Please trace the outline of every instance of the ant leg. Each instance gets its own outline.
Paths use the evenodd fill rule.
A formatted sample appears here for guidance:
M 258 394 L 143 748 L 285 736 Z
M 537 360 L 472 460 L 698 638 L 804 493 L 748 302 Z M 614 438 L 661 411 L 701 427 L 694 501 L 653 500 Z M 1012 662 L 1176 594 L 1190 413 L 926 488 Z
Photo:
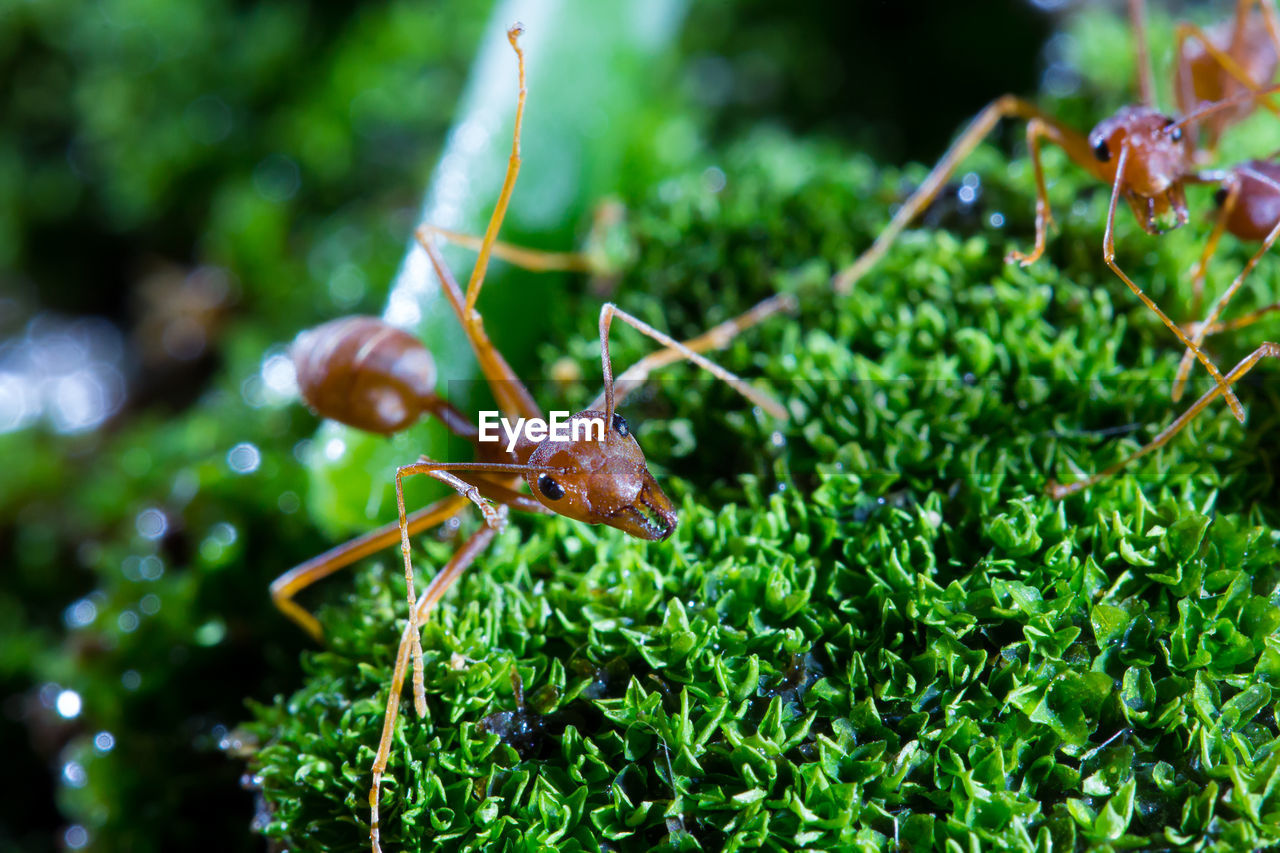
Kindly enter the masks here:
M 371 850 L 375 853 L 381 853 L 379 813 L 381 781 L 389 760 L 392 740 L 399 711 L 400 700 L 411 650 L 416 645 L 420 647 L 420 640 L 416 626 L 422 623 L 430 608 L 420 606 L 412 612 L 402 634 L 397 654 L 378 748 L 372 768 L 372 782 L 368 797 L 371 811 L 370 830 Z M 422 604 L 437 602 L 444 589 L 437 590 L 437 586 L 447 589 L 491 542 L 498 531 L 493 527 L 486 525 L 475 532 L 454 555 L 424 592 Z M 498 514 L 505 519 L 506 507 L 501 507 Z
M 1123 144 L 1120 151 L 1108 210 L 1103 247 L 1103 260 L 1113 271 L 1149 309 L 1153 311 L 1175 335 L 1183 345 L 1191 350 L 1214 378 L 1238 421 L 1244 423 L 1243 408 L 1215 365 L 1158 306 L 1148 295 L 1119 268 L 1115 261 L 1114 222 L 1116 209 L 1124 179 L 1125 166 L 1129 155 L 1129 144 Z
M 323 629 L 316 617 L 292 599 L 302 590 L 349 565 L 389 546 L 400 539 L 400 525 L 397 521 L 360 536 L 308 560 L 276 578 L 270 586 L 271 597 L 277 608 L 319 642 L 323 642 Z M 406 521 L 407 533 L 411 536 L 440 524 L 457 515 L 466 505 L 466 499 L 460 496 L 450 496 L 434 503 L 408 516 Z
M 1264 319 L 1271 314 L 1280 311 L 1280 303 L 1274 303 L 1229 321 L 1215 323 L 1205 328 L 1206 336 L 1216 335 L 1225 332 L 1233 331 L 1250 326 Z
M 440 281 L 444 292 L 460 321 L 497 403 L 504 413 L 514 413 L 526 418 L 542 418 L 541 410 L 517 375 L 489 338 L 484 328 L 482 318 L 478 311 L 466 312 L 463 292 L 434 245 L 420 228 L 417 235 L 420 244 L 426 251 Z
M 1193 301 L 1191 311 L 1193 316 L 1199 313 L 1208 265 L 1225 230 L 1227 222 L 1238 201 L 1241 190 L 1241 185 L 1236 174 L 1232 174 L 1223 182 L 1226 193 L 1214 226 L 1198 261 L 1192 270 Z
M 512 148 L 502 188 L 479 248 L 478 257 L 467 286 L 465 307 L 468 317 L 473 312 L 483 283 L 490 253 L 505 215 L 521 164 L 520 138 L 527 91 L 524 55 L 517 39 L 524 29 L 518 24 L 508 30 L 508 39 L 517 56 L 518 80 L 518 98 L 514 121 Z
M 869 248 L 851 264 L 839 272 L 833 279 L 833 287 L 837 293 L 849 293 L 856 282 L 886 254 L 903 230 L 932 202 L 961 161 L 971 153 L 991 131 L 1000 119 L 1005 117 L 1038 118 L 1047 125 L 1054 128 L 1064 141 L 1060 143 L 1072 159 L 1096 175 L 1097 169 L 1085 138 L 1058 123 L 1031 103 L 1011 95 L 1005 95 L 992 102 L 975 117 L 951 146 L 915 192 L 906 200 Z
M 1186 59 L 1185 44 L 1191 35 L 1189 30 L 1184 26 L 1182 21 L 1175 26 L 1175 49 L 1174 94 L 1179 115 L 1187 115 L 1194 109 L 1197 101 L 1194 88 L 1194 76 L 1192 72 L 1190 62 Z
M 739 377 L 716 364 L 688 347 L 617 307 L 612 303 L 606 303 L 602 306 L 599 321 L 604 391 L 603 396 L 606 424 L 612 419 L 616 406 L 612 368 L 609 354 L 608 335 L 612 320 L 615 316 L 642 333 L 655 340 L 667 348 L 677 351 L 683 359 L 691 361 L 727 383 L 752 402 L 779 419 L 787 419 L 786 409 L 770 396 L 751 387 Z M 597 400 L 593 408 L 600 404 Z
M 1262 243 L 1230 285 L 1216 301 L 1203 324 L 1199 324 L 1193 342 L 1199 345 L 1207 334 L 1207 330 L 1213 326 L 1228 302 L 1240 288 L 1247 277 L 1280 236 L 1280 222 L 1277 222 Z M 1270 306 L 1250 316 L 1259 318 L 1275 306 Z M 1184 354 L 1183 364 L 1190 368 L 1190 357 Z M 1186 380 L 1180 365 L 1179 380 Z M 1180 396 L 1181 386 L 1175 383 L 1175 390 Z M 1178 395 L 1172 398 L 1177 401 Z
M 1227 186 L 1227 194 L 1223 201 L 1214 226 L 1198 261 L 1192 271 L 1193 293 L 1192 315 L 1199 313 L 1207 264 L 1215 252 L 1228 220 L 1238 201 L 1241 190 L 1241 182 L 1233 175 Z M 1194 325 L 1193 343 L 1201 348 L 1210 328 L 1214 324 L 1243 281 L 1242 273 L 1213 303 L 1205 320 Z M 1175 379 L 1171 395 L 1172 402 L 1180 401 L 1191 368 L 1194 354 L 1189 348 L 1182 356 Z
M 1016 261 L 1022 266 L 1028 266 L 1040 258 L 1044 251 L 1047 232 L 1053 225 L 1053 221 L 1041 159 L 1040 141 L 1042 137 L 1047 137 L 1056 142 L 1058 138 L 1054 128 L 1038 119 L 1032 119 L 1027 126 L 1027 143 L 1033 167 L 1033 172 L 1036 184 L 1036 226 L 1034 247 L 1028 255 L 1015 250 L 1010 250 L 1005 257 L 1006 264 Z
M 684 347 L 697 354 L 726 347 L 735 336 L 779 312 L 796 310 L 798 300 L 791 294 L 779 294 L 762 301 L 742 314 L 721 323 L 695 337 L 682 342 Z M 681 350 L 668 348 L 644 356 L 614 379 L 615 408 L 634 390 L 642 385 L 654 370 L 687 359 Z M 602 394 L 589 408 L 598 409 L 604 405 L 604 399 Z
M 1042 116 L 1037 116 L 1029 120 L 1027 128 L 1027 142 L 1036 184 L 1036 230 L 1035 243 L 1029 255 L 1012 249 L 1005 256 L 1006 263 L 1018 262 L 1025 267 L 1039 259 L 1043 253 L 1048 229 L 1054 226 L 1041 157 L 1041 140 L 1048 140 L 1062 149 L 1072 161 L 1104 182 L 1109 180 L 1090 149 L 1087 138 L 1076 132 Z
M 1263 17 L 1263 21 L 1277 58 L 1280 58 L 1280 14 L 1277 10 L 1275 0 L 1256 0 Z M 1243 4 L 1248 0 L 1239 0 Z
M 1184 428 L 1223 391 L 1219 386 L 1211 389 L 1148 444 L 1119 462 L 1090 477 L 1069 484 L 1060 484 L 1051 481 L 1047 487 L 1048 494 L 1056 499 L 1060 499 L 1088 488 L 1121 470 L 1134 461 L 1163 446 Z M 1261 345 L 1226 375 L 1227 384 L 1235 384 L 1264 357 L 1280 357 L 1280 345 L 1268 342 Z
M 526 94 L 524 54 L 517 41 L 524 29 L 517 23 L 508 30 L 508 39 L 517 56 L 519 87 L 512 149 L 502 189 L 479 247 L 479 254 L 464 295 L 429 236 L 431 226 L 420 226 L 415 233 L 416 239 L 427 253 L 447 298 L 458 317 L 497 402 L 504 412 L 515 413 L 527 418 L 540 418 L 543 414 L 527 389 L 487 336 L 481 316 L 475 307 L 492 249 L 507 208 L 520 166 L 520 138 Z
M 1207 33 L 1194 23 L 1182 21 L 1176 25 L 1176 43 L 1178 52 L 1177 89 L 1179 108 L 1184 114 L 1199 106 L 1195 103 L 1194 84 L 1194 73 L 1185 57 L 1183 48 L 1186 41 L 1193 40 L 1199 43 L 1205 52 L 1217 65 L 1240 85 L 1254 93 L 1262 92 L 1267 81 L 1255 81 L 1237 58 L 1220 48 Z M 1275 48 L 1280 56 L 1280 42 L 1276 40 L 1280 33 L 1273 29 L 1275 22 L 1264 7 L 1263 14 Z M 1237 28 L 1242 27 L 1248 13 L 1244 8 L 1252 4 L 1253 0 L 1243 0 L 1238 7 L 1236 24 Z M 1256 100 L 1262 107 L 1280 116 L 1280 108 L 1268 98 L 1262 96 Z M 1231 94 L 1223 92 L 1225 97 Z
M 1134 35 L 1135 70 L 1137 77 L 1137 86 L 1142 106 L 1152 106 L 1155 102 L 1150 58 L 1147 44 L 1145 6 L 1144 0 L 1130 0 L 1129 5 L 1130 24 Z
M 423 456 L 415 463 L 399 467 L 395 479 L 401 550 L 403 559 L 410 618 L 409 625 L 413 628 L 412 645 L 414 672 L 413 680 L 415 707 L 420 716 L 424 716 L 426 711 L 421 644 L 417 631 L 415 589 L 403 490 L 403 477 L 418 474 L 425 474 L 444 483 L 457 491 L 458 495 L 474 503 L 482 514 L 488 527 L 496 531 L 501 530 L 506 524 L 505 504 L 498 510 L 493 505 L 492 500 L 506 500 L 523 505 L 523 496 L 501 486 L 484 482 L 469 482 L 443 469 L 451 467 L 461 469 L 482 467 L 484 463 L 440 463 Z
M 506 413 L 515 413 L 526 418 L 540 418 L 543 414 L 526 387 L 488 337 L 480 313 L 475 310 L 467 311 L 462 292 L 435 245 L 419 229 L 418 240 L 427 253 L 441 283 L 443 290 L 459 319 L 499 407 Z
M 598 271 L 587 255 L 574 252 L 553 252 L 523 247 L 495 240 L 491 245 L 491 255 L 529 271 L 540 272 L 558 271 L 592 273 Z M 435 235 L 468 249 L 478 252 L 483 246 L 483 239 L 430 224 L 419 225 L 419 230 L 429 235 Z

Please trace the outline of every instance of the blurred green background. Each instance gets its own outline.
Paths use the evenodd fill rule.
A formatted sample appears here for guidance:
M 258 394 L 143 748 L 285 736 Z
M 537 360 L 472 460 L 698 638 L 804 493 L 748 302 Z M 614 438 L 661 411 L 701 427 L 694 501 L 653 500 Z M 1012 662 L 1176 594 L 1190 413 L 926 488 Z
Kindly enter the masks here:
M 259 849 L 252 782 L 225 752 L 248 697 L 263 701 L 296 688 L 306 638 L 272 609 L 265 590 L 272 577 L 339 538 L 389 518 L 389 465 L 441 440 L 428 429 L 384 443 L 344 436 L 348 452 L 332 467 L 317 453 L 316 420 L 291 397 L 283 349 L 299 330 L 345 313 L 381 313 L 451 125 L 483 106 L 463 97 L 480 45 L 499 39 L 509 11 L 471 0 L 309 6 L 299 2 L 16 1 L 0 4 L 0 530 L 0 746 L 12 783 L 0 803 L 0 849 Z M 573 3 L 551 4 L 551 32 L 533 34 L 525 169 L 505 236 L 542 248 L 571 248 L 586 239 L 594 204 L 611 194 L 642 195 L 764 126 L 829 138 L 887 164 L 934 159 L 961 123 L 997 93 L 1051 91 L 1065 115 L 1084 127 L 1097 111 L 1068 64 L 1053 2 L 695 2 L 669 4 L 660 23 L 606 11 L 598 23 Z M 556 308 L 581 279 L 550 276 L 487 303 L 490 332 L 519 370 L 565 321 Z M 463 222 L 487 210 L 506 139 L 502 124 L 484 150 Z M 457 336 L 430 339 L 447 379 L 469 376 Z M 501 75 L 495 84 L 507 112 L 515 85 Z M 942 204 L 936 216 L 963 224 L 964 210 Z

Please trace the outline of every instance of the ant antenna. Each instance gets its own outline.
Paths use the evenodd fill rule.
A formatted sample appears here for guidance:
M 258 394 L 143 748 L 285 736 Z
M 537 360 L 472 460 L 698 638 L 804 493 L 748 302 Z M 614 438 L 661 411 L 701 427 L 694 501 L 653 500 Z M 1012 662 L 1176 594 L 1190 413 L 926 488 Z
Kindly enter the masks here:
M 601 309 L 599 327 L 601 343 L 602 375 L 604 387 L 605 423 L 611 423 L 615 409 L 614 381 L 608 339 L 610 324 L 615 316 L 642 333 L 697 365 L 728 384 L 753 403 L 778 419 L 785 420 L 788 416 L 784 407 L 770 396 L 753 388 L 738 376 L 702 356 L 689 347 L 619 308 L 612 303 L 606 303 Z
M 1280 84 L 1274 84 L 1265 88 L 1254 89 L 1237 96 L 1213 103 L 1182 118 L 1164 128 L 1166 132 L 1171 133 L 1175 130 L 1197 122 L 1214 113 L 1233 108 L 1249 101 L 1262 98 L 1280 91 Z

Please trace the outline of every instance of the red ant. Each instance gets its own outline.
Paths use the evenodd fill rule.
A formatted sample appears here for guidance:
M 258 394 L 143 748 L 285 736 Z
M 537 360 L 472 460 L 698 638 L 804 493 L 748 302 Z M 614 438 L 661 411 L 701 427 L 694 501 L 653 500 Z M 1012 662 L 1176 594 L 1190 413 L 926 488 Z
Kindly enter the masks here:
M 398 539 L 404 565 L 409 616 L 400 641 L 369 793 L 371 850 L 380 851 L 379 801 L 408 665 L 412 658 L 414 705 L 420 716 L 427 713 L 419 627 L 437 602 L 505 525 L 509 509 L 558 514 L 590 524 L 607 524 L 643 540 L 665 540 L 678 523 L 676 510 L 648 469 L 643 453 L 616 406 L 652 369 L 681 360 L 691 361 L 729 384 L 769 414 L 785 420 L 787 411 L 777 402 L 698 353 L 727 344 L 738 333 L 779 311 L 794 309 L 795 298 L 784 294 L 771 299 L 683 344 L 611 304 L 603 305 L 598 319 L 604 391 L 589 408 L 570 417 L 570 427 L 580 422 L 594 427 L 565 441 L 517 429 L 500 443 L 482 442 L 479 428 L 435 392 L 435 363 L 422 341 L 373 317 L 346 317 L 301 334 L 292 349 L 302 396 L 317 413 L 361 429 L 388 434 L 404 429 L 425 414 L 435 415 L 450 431 L 474 444 L 480 459 L 472 462 L 440 462 L 424 457 L 395 471 L 398 522 L 346 543 L 289 571 L 272 585 L 272 595 L 281 610 L 318 639 L 323 632 L 318 621 L 291 599 L 303 588 Z M 417 235 L 464 330 L 502 414 L 529 419 L 543 418 L 529 391 L 488 338 L 476 306 L 491 251 L 511 257 L 513 247 L 494 248 L 520 164 L 520 132 L 526 94 L 524 56 L 517 40 L 523 29 L 517 23 L 507 33 L 517 57 L 519 85 L 513 145 L 504 184 L 479 248 L 479 255 L 465 292 L 453 277 L 429 236 L 440 229 L 420 228 Z M 470 536 L 428 585 L 421 598 L 416 597 L 409 536 L 453 518 L 471 502 L 481 511 L 486 525 Z M 664 346 L 613 380 L 608 334 L 615 317 Z M 458 493 L 407 516 L 402 480 L 420 473 L 444 482 Z M 521 478 L 533 494 L 518 491 Z
M 1176 25 L 1176 45 L 1175 95 L 1180 113 L 1188 114 L 1215 103 L 1230 100 L 1270 82 L 1280 61 L 1280 18 L 1273 0 L 1237 0 L 1234 17 L 1205 31 L 1191 22 L 1181 21 Z M 1260 105 L 1280 116 L 1280 109 L 1268 100 L 1245 100 L 1235 109 L 1218 111 L 1204 121 L 1205 153 L 1215 152 L 1224 129 L 1248 116 Z M 1131 0 L 1134 18 L 1141 16 L 1140 0 Z M 1256 26 L 1252 8 L 1256 4 L 1263 27 Z M 1140 73 L 1149 73 L 1149 66 L 1145 59 L 1140 59 Z M 1146 81 L 1144 91 L 1150 91 L 1150 83 Z
M 856 282 L 883 257 L 902 231 L 932 202 L 961 161 L 992 131 L 1001 118 L 1016 117 L 1028 120 L 1026 135 L 1037 188 L 1035 244 L 1029 254 L 1010 250 L 1004 260 L 1028 266 L 1042 255 L 1052 218 L 1039 150 L 1043 139 L 1058 145 L 1073 162 L 1112 188 L 1103 242 L 1103 259 L 1108 266 L 1210 372 L 1239 422 L 1244 420 L 1244 410 L 1217 367 L 1191 338 L 1116 264 L 1114 232 L 1116 209 L 1122 197 L 1127 202 L 1144 231 L 1155 236 L 1185 224 L 1189 218 L 1184 185 L 1221 182 L 1220 172 L 1203 175 L 1195 171 L 1194 152 L 1184 131 L 1220 114 L 1235 115 L 1237 110 L 1280 88 L 1257 89 L 1244 79 L 1248 92 L 1201 108 L 1178 120 L 1150 107 L 1153 100 L 1141 0 L 1131 0 L 1130 8 L 1136 37 L 1142 104 L 1127 106 L 1097 124 L 1087 136 L 1067 127 L 1032 104 L 1009 94 L 996 99 L 979 113 L 878 236 L 871 247 L 832 279 L 836 292 L 849 293 Z M 1213 47 L 1210 57 L 1223 56 L 1231 69 L 1237 64 L 1205 35 L 1203 43 Z M 1200 69 L 1202 65 L 1187 63 L 1189 68 Z M 1171 215 L 1172 223 L 1162 226 Z
M 1236 294 L 1249 274 L 1280 236 L 1280 164 L 1267 161 L 1250 161 L 1225 171 L 1221 176 L 1222 186 L 1217 194 L 1220 210 L 1216 224 L 1196 269 L 1196 275 L 1201 275 L 1223 231 L 1229 231 L 1242 240 L 1262 240 L 1262 244 L 1231 283 L 1216 300 L 1204 322 L 1192 326 L 1193 342 L 1198 345 L 1210 334 L 1247 326 L 1280 308 L 1280 303 L 1268 306 L 1225 324 L 1216 322 L 1228 301 Z M 1090 487 L 1124 468 L 1131 462 L 1164 445 L 1184 428 L 1223 391 L 1216 386 L 1204 395 L 1149 443 L 1119 462 L 1089 477 L 1067 484 L 1050 483 L 1048 490 L 1053 497 L 1060 499 Z M 1273 343 L 1264 343 L 1224 376 L 1226 383 L 1231 386 L 1252 369 L 1262 358 L 1280 356 L 1280 347 Z M 1175 402 L 1181 397 L 1192 362 L 1189 350 L 1184 356 L 1175 379 L 1173 398 Z
M 1215 145 L 1224 128 L 1243 117 L 1259 102 L 1275 111 L 1274 106 L 1256 96 L 1273 88 L 1259 88 L 1274 75 L 1280 53 L 1280 27 L 1272 0 L 1256 0 L 1267 33 L 1246 26 L 1255 0 L 1238 0 L 1234 21 L 1215 28 L 1209 36 L 1190 24 L 1179 24 L 1177 80 L 1180 104 L 1192 103 L 1190 99 L 1232 94 L 1230 98 L 1215 105 L 1200 105 L 1201 115 L 1213 111 L 1206 122 L 1210 145 Z M 1181 399 L 1195 357 L 1208 334 L 1243 328 L 1280 308 L 1280 303 L 1262 308 L 1226 324 L 1217 321 L 1257 264 L 1280 237 L 1280 164 L 1264 160 L 1253 160 L 1231 168 L 1201 172 L 1197 182 L 1220 184 L 1215 199 L 1220 208 L 1213 228 L 1193 272 L 1193 311 L 1198 309 L 1207 267 L 1225 231 L 1244 241 L 1261 240 L 1261 244 L 1227 288 L 1217 297 L 1204 320 L 1190 327 L 1192 342 L 1180 362 L 1171 394 L 1174 403 Z M 1118 463 L 1090 477 L 1065 485 L 1050 483 L 1049 493 L 1058 499 L 1086 489 L 1168 442 L 1224 391 L 1220 384 L 1202 397 L 1152 441 Z M 1235 383 L 1263 358 L 1277 354 L 1275 344 L 1264 343 L 1224 377 L 1228 386 Z M 1186 38 L 1200 41 L 1200 52 L 1187 51 Z

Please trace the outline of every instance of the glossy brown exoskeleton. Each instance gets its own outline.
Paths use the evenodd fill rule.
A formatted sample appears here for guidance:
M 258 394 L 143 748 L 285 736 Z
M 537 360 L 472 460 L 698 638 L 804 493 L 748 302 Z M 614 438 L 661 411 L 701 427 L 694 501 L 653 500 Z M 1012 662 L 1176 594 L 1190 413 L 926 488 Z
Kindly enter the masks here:
M 428 414 L 475 447 L 476 459 L 465 462 L 442 462 L 423 457 L 396 470 L 398 521 L 319 556 L 281 576 L 271 587 L 277 606 L 315 637 L 323 635 L 319 622 L 293 599 L 300 590 L 362 557 L 399 541 L 406 580 L 409 618 L 401 636 L 369 793 L 371 846 L 380 850 L 379 810 L 381 779 L 386 769 L 409 661 L 413 661 L 415 706 L 421 715 L 426 709 L 419 627 L 437 602 L 504 526 L 509 509 L 558 514 L 586 523 L 608 525 L 645 540 L 666 540 L 677 524 L 677 512 L 647 467 L 644 454 L 616 405 L 654 368 L 688 359 L 728 383 L 769 414 L 784 419 L 787 413 L 776 401 L 702 356 L 770 315 L 794 307 L 794 297 L 780 294 L 682 344 L 610 303 L 601 307 L 599 325 L 604 391 L 590 407 L 572 417 L 565 439 L 527 429 L 493 442 L 482 441 L 479 427 L 436 393 L 436 363 L 423 342 L 375 317 L 347 317 L 300 334 L 292 349 L 300 391 L 315 412 L 357 428 L 383 434 L 398 432 Z M 543 414 L 526 387 L 487 336 L 476 304 L 491 251 L 516 261 L 533 258 L 537 268 L 583 268 L 574 264 L 546 263 L 544 254 L 495 243 L 520 164 L 520 130 L 525 98 L 525 74 L 519 24 L 507 33 L 517 58 L 520 83 L 512 151 L 503 188 L 479 248 L 479 257 L 465 291 L 451 275 L 433 240 L 447 231 L 423 225 L 417 235 L 461 324 L 501 413 L 509 419 L 543 420 Z M 480 509 L 486 525 L 469 537 L 418 598 L 409 546 L 410 535 L 452 519 L 470 503 Z M 616 317 L 665 347 L 641 360 L 614 381 L 608 347 L 610 325 Z M 457 492 L 411 515 L 405 509 L 402 478 L 421 473 L 446 483 Z M 575 432 L 573 424 L 588 425 L 595 429 Z

